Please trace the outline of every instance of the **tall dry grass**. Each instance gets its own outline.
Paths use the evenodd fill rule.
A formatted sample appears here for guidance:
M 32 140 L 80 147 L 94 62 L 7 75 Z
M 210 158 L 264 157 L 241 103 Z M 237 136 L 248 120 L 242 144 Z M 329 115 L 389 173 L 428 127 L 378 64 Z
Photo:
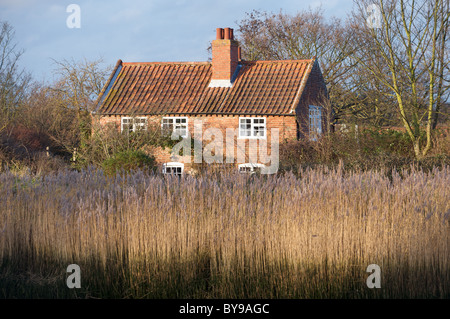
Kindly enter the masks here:
M 101 171 L 66 172 L 40 177 L 28 175 L 19 178 L 8 172 L 0 174 L 0 295 L 7 298 L 20 297 L 72 298 L 77 297 L 114 298 L 446 298 L 450 297 L 449 250 L 450 203 L 449 198 L 450 168 L 446 166 L 427 173 L 414 170 L 388 174 L 382 171 L 354 172 L 325 168 L 302 171 L 300 175 L 266 176 L 227 174 L 214 176 L 180 177 L 149 176 L 139 172 L 125 176 L 105 177 Z M 66 285 L 66 267 L 73 262 L 81 266 L 81 289 L 69 289 Z M 368 264 L 378 264 L 381 268 L 381 289 L 369 289 L 366 284 Z

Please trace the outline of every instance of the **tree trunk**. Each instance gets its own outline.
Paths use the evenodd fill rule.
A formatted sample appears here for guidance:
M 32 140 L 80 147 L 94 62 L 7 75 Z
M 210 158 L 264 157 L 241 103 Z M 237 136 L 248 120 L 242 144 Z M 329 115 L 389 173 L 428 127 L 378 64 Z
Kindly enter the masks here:
M 416 138 L 413 142 L 414 151 L 416 159 L 421 159 L 422 157 L 422 153 L 420 149 L 420 138 Z

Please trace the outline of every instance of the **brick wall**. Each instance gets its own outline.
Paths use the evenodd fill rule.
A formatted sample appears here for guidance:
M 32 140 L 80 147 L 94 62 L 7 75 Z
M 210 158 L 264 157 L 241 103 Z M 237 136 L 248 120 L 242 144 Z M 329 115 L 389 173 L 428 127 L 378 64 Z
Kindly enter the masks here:
M 230 80 L 238 64 L 238 43 L 234 40 L 221 39 L 212 41 L 212 80 Z
M 207 154 L 210 154 L 213 158 L 222 158 L 223 163 L 226 163 L 230 158 L 234 158 L 234 165 L 243 163 L 254 162 L 269 164 L 269 160 L 271 154 L 271 149 L 272 129 L 278 129 L 279 139 L 279 143 L 297 138 L 297 124 L 295 115 L 283 116 L 257 116 L 266 118 L 266 139 L 244 139 L 238 138 L 239 116 L 214 115 L 202 116 L 197 116 L 179 115 L 188 117 L 188 128 L 192 138 L 197 139 L 193 124 L 198 123 L 196 130 L 201 133 L 203 140 L 203 146 L 207 147 Z M 149 146 L 144 150 L 156 157 L 157 162 L 161 165 L 167 162 L 185 162 L 185 170 L 188 170 L 195 165 L 195 159 L 191 157 L 191 163 L 187 163 L 187 157 L 172 157 L 169 148 L 164 149 L 160 147 Z M 99 122 L 102 126 L 113 125 L 120 131 L 121 116 L 104 116 L 99 118 Z M 157 123 L 161 123 L 162 116 L 149 116 L 148 120 Z M 218 134 L 218 141 L 221 135 L 222 144 L 216 146 L 212 141 Z M 227 134 L 233 148 L 226 148 Z M 264 158 L 260 153 L 267 154 L 269 158 Z M 210 128 L 218 129 L 216 131 L 210 129 Z
M 330 112 L 327 101 L 328 95 L 325 83 L 318 63 L 317 62 L 312 66 L 311 72 L 296 110 L 299 124 L 299 139 L 305 139 L 309 138 L 309 105 L 322 106 L 322 129 L 323 133 L 326 133 L 328 129 L 329 117 L 329 112 Z
M 121 118 L 120 116 L 101 116 L 99 119 L 99 121 L 100 125 L 104 127 L 108 125 L 112 125 L 116 126 L 116 128 L 120 130 Z

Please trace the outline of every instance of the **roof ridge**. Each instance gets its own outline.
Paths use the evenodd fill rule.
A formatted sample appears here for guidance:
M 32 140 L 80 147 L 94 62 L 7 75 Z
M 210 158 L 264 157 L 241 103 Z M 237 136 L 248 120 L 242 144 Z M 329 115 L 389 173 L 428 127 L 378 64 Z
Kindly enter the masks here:
M 174 62 L 165 62 L 159 61 L 161 62 L 122 62 L 123 65 L 204 65 L 211 64 L 211 62 L 205 61 L 187 62 L 188 61 L 182 62 L 184 61 Z
M 157 61 L 153 62 L 122 62 L 122 65 L 207 65 L 213 63 L 210 61 Z M 295 59 L 285 60 L 252 60 L 254 61 L 241 60 L 240 62 L 244 64 L 262 64 L 285 63 L 309 63 L 315 60 L 313 57 L 309 59 L 301 59 L 293 60 Z
M 287 63 L 309 63 L 315 60 L 312 58 L 310 59 L 291 60 L 261 60 L 247 61 L 243 60 L 240 62 L 247 64 L 264 64 Z

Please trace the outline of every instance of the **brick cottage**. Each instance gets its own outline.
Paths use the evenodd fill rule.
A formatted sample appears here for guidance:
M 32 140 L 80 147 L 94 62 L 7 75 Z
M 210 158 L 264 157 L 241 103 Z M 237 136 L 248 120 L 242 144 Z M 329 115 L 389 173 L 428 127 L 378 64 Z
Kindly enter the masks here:
M 319 65 L 315 58 L 302 60 L 262 61 L 246 61 L 241 59 L 240 49 L 231 28 L 218 28 L 216 38 L 212 43 L 212 62 L 123 62 L 119 60 L 97 100 L 97 106 L 92 116 L 103 125 L 115 125 L 118 130 L 127 132 L 146 128 L 150 121 L 158 121 L 163 129 L 175 132 L 182 136 L 194 136 L 194 123 L 200 123 L 200 129 L 204 134 L 210 128 L 219 129 L 222 135 L 219 139 L 220 148 L 213 151 L 215 158 L 224 157 L 226 153 L 234 155 L 233 165 L 237 165 L 241 171 L 250 171 L 265 164 L 258 156 L 258 149 L 264 142 L 270 154 L 271 150 L 271 132 L 277 128 L 279 142 L 301 139 L 317 139 L 326 129 L 326 103 L 327 91 Z M 166 173 L 181 173 L 191 171 L 195 160 L 171 154 L 169 149 L 153 148 L 151 152 Z M 232 137 L 234 151 L 226 150 L 225 141 L 227 130 L 233 129 L 235 133 Z M 204 136 L 203 145 L 209 143 Z

